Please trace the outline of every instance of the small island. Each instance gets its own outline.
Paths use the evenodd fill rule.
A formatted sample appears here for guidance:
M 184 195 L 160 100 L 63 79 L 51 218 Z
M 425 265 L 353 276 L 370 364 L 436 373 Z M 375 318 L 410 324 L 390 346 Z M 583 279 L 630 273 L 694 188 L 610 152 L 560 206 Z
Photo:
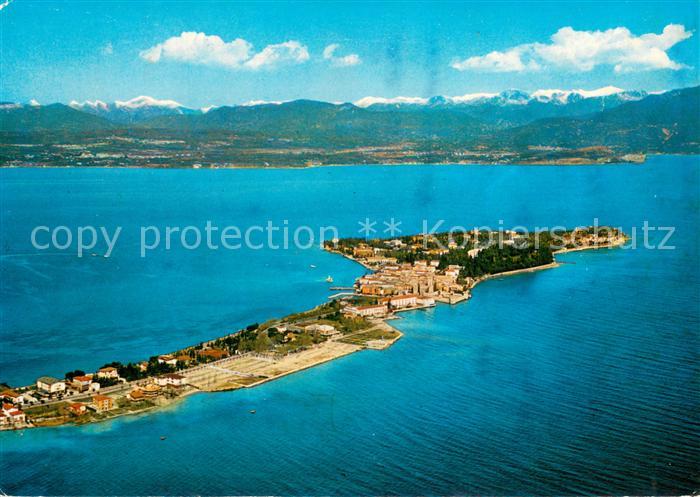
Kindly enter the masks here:
M 43 375 L 32 385 L 13 388 L 3 383 L 0 393 L 3 402 L 0 423 L 1 430 L 97 422 L 125 415 L 140 413 L 170 405 L 193 393 L 249 388 L 364 349 L 382 350 L 390 346 L 403 335 L 388 323 L 402 312 L 433 307 L 438 303 L 455 304 L 469 299 L 474 286 L 490 278 L 556 267 L 555 255 L 569 251 L 619 247 L 627 241 L 626 235 L 613 227 L 588 227 L 553 232 L 481 231 L 412 235 L 389 239 L 344 238 L 326 242 L 324 249 L 352 259 L 369 270 L 350 287 L 333 287 L 329 301 L 306 311 L 248 326 L 223 336 L 135 363 L 112 362 L 91 373 L 79 369 L 67 372 L 62 379 Z

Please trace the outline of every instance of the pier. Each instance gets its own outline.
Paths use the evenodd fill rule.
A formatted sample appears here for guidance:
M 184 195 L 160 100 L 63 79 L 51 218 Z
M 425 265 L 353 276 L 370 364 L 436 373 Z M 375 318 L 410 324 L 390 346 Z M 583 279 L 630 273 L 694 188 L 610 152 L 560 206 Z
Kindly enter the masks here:
M 328 296 L 327 298 L 330 300 L 337 299 L 335 298 L 340 298 L 344 296 L 352 296 L 356 294 L 353 292 L 341 292 Z

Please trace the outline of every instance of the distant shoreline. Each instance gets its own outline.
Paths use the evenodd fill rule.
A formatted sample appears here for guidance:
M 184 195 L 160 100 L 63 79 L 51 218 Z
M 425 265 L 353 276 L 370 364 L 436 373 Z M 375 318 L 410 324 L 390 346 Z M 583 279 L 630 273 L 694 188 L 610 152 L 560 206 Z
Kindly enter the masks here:
M 514 162 L 496 162 L 484 161 L 454 162 L 417 162 L 413 161 L 399 162 L 367 163 L 340 163 L 297 165 L 268 166 L 257 164 L 236 164 L 221 166 L 203 166 L 199 167 L 180 165 L 158 166 L 141 165 L 85 166 L 81 165 L 77 166 L 69 165 L 64 166 L 42 165 L 21 166 L 0 164 L 0 169 L 133 169 L 166 170 L 246 170 L 254 169 L 259 170 L 301 170 L 330 167 L 352 167 L 403 166 L 488 166 L 492 167 L 513 166 L 538 166 L 542 167 L 551 166 L 585 166 L 589 167 L 611 165 L 623 166 L 638 165 L 646 163 L 646 155 L 642 160 L 624 160 L 616 157 L 609 161 L 594 162 L 582 159 L 578 160 L 553 160 L 549 161 L 541 160 Z M 648 154 L 652 155 L 665 155 L 693 156 L 697 154 Z
M 650 157 L 700 157 L 698 153 L 646 153 L 643 160 L 637 161 L 626 161 L 596 162 L 588 161 L 572 163 L 565 161 L 501 162 L 481 162 L 477 161 L 463 162 L 414 162 L 410 161 L 402 162 L 350 163 L 344 163 L 268 166 L 257 164 L 244 165 L 240 164 L 223 166 L 204 166 L 200 167 L 176 165 L 164 166 L 125 165 L 121 166 L 102 166 L 68 165 L 64 166 L 44 165 L 12 165 L 0 164 L 0 170 L 29 169 L 108 170 L 113 169 L 122 170 L 126 169 L 141 170 L 203 170 L 207 171 L 220 170 L 306 170 L 331 167 L 335 168 L 350 167 L 399 167 L 422 166 L 449 167 L 467 167 L 471 166 L 484 167 L 546 167 L 550 166 L 563 167 L 629 166 L 645 165 Z

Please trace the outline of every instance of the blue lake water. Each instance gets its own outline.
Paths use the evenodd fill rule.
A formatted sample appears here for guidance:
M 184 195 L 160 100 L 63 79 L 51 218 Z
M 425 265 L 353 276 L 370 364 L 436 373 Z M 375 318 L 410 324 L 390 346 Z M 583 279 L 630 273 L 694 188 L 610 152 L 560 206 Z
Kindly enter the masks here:
M 700 488 L 700 266 L 700 165 L 697 157 L 652 157 L 645 165 L 584 167 L 393 166 L 325 168 L 298 170 L 0 170 L 0 340 L 0 381 L 23 385 L 43 374 L 61 375 L 72 368 L 92 369 L 112 360 L 134 360 L 196 342 L 254 322 L 311 307 L 330 295 L 325 277 L 332 274 L 336 284 L 348 284 L 364 270 L 353 263 L 315 248 L 304 250 L 157 250 L 139 258 L 139 225 L 236 225 L 242 228 L 255 224 L 337 226 L 341 236 L 357 236 L 358 221 L 399 219 L 404 233 L 421 231 L 423 219 L 448 225 L 539 227 L 589 225 L 595 218 L 629 232 L 644 224 L 676 227 L 669 250 L 622 250 L 572 253 L 560 258 L 569 263 L 553 270 L 490 281 L 479 286 L 468 303 L 408 314 L 396 323 L 406 336 L 387 351 L 365 351 L 249 390 L 197 395 L 166 411 L 89 426 L 0 433 L 0 490 L 23 495 L 284 494 L 679 494 Z M 34 225 L 124 227 L 111 258 L 75 256 L 75 252 L 36 251 L 28 239 Z M 652 231 L 650 241 L 657 244 L 665 234 Z

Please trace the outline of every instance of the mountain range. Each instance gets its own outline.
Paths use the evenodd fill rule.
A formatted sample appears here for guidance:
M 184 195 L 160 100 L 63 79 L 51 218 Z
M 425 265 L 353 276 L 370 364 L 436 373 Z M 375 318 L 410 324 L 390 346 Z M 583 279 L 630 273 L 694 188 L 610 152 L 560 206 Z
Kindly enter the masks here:
M 98 100 L 81 102 L 73 101 L 67 105 L 76 110 L 103 117 L 110 121 L 118 123 L 131 123 L 144 121 L 157 116 L 168 115 L 199 114 L 203 111 L 188 108 L 172 100 L 159 100 L 152 97 L 144 96 L 140 96 L 127 101 L 116 101 L 110 104 Z
M 496 94 L 482 93 L 451 97 L 416 98 L 412 97 L 381 98 L 366 97 L 353 103 L 333 103 L 305 100 L 282 102 L 253 102 L 243 105 L 190 109 L 174 101 L 142 97 L 108 104 L 100 101 L 51 105 L 0 103 L 0 143 L 57 142 L 79 143 L 101 136 L 118 136 L 141 139 L 184 140 L 190 143 L 216 143 L 245 148 L 272 150 L 303 147 L 335 151 L 345 148 L 375 146 L 399 146 L 416 150 L 485 148 L 522 154 L 531 149 L 556 148 L 609 147 L 617 153 L 700 153 L 700 87 L 686 88 L 657 94 L 606 87 L 598 90 L 539 90 L 531 93 L 510 90 Z
M 389 98 L 368 96 L 353 102 L 354 106 L 373 111 L 391 111 L 402 110 L 411 112 L 428 109 L 457 109 L 486 117 L 501 107 L 503 113 L 513 119 L 524 121 L 534 118 L 576 114 L 599 111 L 631 101 L 640 100 L 648 95 L 643 91 L 629 91 L 611 86 L 590 91 L 582 90 L 560 90 L 556 89 L 540 90 L 529 93 L 518 90 L 507 90 L 500 93 L 476 93 L 459 96 L 437 96 L 429 98 L 415 97 L 399 97 Z M 142 122 L 157 117 L 171 115 L 201 115 L 221 107 L 210 106 L 199 109 L 189 108 L 173 100 L 162 100 L 147 96 L 140 96 L 130 100 L 107 103 L 99 100 L 79 102 L 71 101 L 68 106 L 76 110 L 102 117 L 112 122 L 123 124 Z M 269 105 L 284 105 L 291 102 L 275 102 L 253 101 L 248 103 L 232 107 L 254 108 Z M 20 108 L 23 104 L 5 104 L 5 108 Z M 34 108 L 40 106 L 35 101 L 27 105 Z

